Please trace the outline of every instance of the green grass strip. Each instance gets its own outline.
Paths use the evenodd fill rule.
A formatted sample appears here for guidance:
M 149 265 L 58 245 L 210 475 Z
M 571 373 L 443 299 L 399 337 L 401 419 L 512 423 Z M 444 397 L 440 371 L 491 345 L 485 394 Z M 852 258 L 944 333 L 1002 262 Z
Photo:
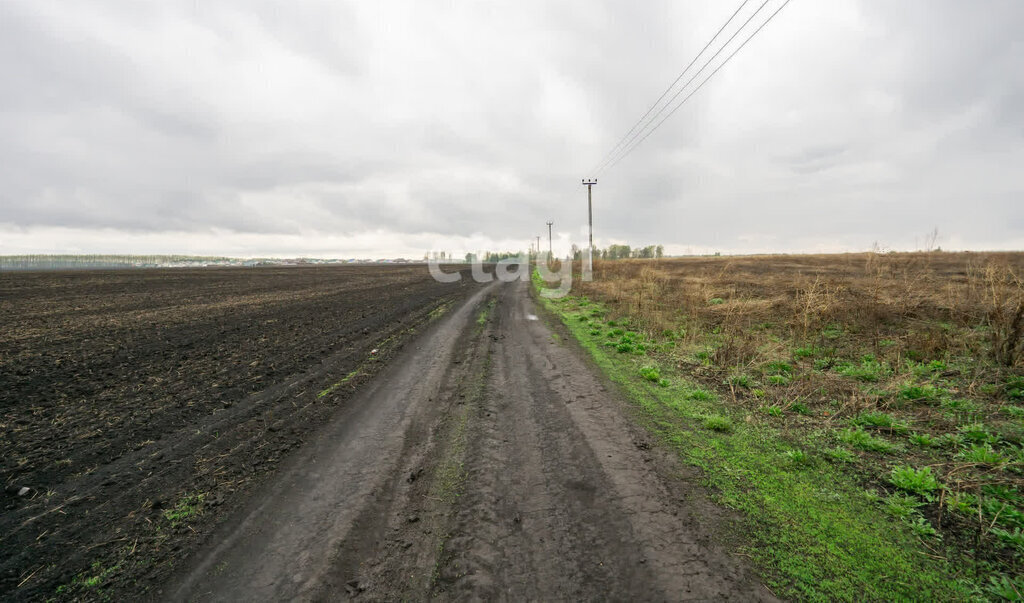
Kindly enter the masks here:
M 330 394 L 342 385 L 343 385 L 361 373 L 361 369 L 359 368 L 351 372 L 340 380 L 317 394 L 318 399 L 324 397 Z
M 669 382 L 655 383 L 641 374 L 641 368 L 650 365 L 650 358 L 618 351 L 608 345 L 600 319 L 582 319 L 583 312 L 593 317 L 594 302 L 569 297 L 559 300 L 541 299 L 541 303 L 558 316 L 602 370 L 620 386 L 637 408 L 641 425 L 675 450 L 686 463 L 701 468 L 717 502 L 742 513 L 743 553 L 753 558 L 766 584 L 779 596 L 805 601 L 926 600 L 961 600 L 969 597 L 974 589 L 966 578 L 957 579 L 948 561 L 928 557 L 927 550 L 908 528 L 873 505 L 854 479 L 826 459 L 824 452 L 830 442 L 825 435 L 804 444 L 804 456 L 782 438 L 776 428 L 727 407 L 713 395 L 690 384 L 679 372 L 658 367 Z

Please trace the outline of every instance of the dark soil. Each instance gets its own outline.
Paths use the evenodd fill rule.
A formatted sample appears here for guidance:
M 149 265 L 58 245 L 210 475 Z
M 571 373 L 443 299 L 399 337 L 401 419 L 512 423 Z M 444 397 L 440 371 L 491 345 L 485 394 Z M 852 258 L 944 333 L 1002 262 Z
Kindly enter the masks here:
M 0 598 L 18 600 L 48 598 L 119 599 L 161 583 L 188 552 L 317 428 L 324 424 L 419 329 L 480 286 L 467 277 L 452 285 L 435 282 L 422 266 L 331 267 L 0 273 L 0 476 L 6 489 L 0 501 Z

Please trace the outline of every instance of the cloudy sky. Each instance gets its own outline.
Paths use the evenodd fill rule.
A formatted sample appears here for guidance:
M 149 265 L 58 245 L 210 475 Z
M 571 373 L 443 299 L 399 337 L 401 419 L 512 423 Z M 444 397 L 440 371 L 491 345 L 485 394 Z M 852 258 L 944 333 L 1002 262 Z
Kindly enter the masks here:
M 178 253 L 333 257 L 422 256 L 423 252 L 522 248 L 553 219 L 556 252 L 586 241 L 586 189 L 579 184 L 706 43 L 740 1 L 617 1 L 259 1 L 0 0 L 0 253 Z M 600 174 L 594 191 L 595 243 L 664 244 L 670 252 L 840 251 L 923 246 L 927 232 L 938 229 L 940 246 L 955 249 L 1024 249 L 1024 2 L 794 0 L 685 105 L 621 162 Z M 756 25 L 784 0 L 769 0 Z M 737 25 L 762 2 L 747 4 Z

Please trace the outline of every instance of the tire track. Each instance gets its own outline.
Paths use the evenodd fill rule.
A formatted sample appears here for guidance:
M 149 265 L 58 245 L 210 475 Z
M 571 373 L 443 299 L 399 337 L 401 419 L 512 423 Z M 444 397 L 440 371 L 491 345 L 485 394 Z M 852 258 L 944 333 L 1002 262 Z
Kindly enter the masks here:
M 363 600 L 481 599 L 490 600 L 775 600 L 739 560 L 732 557 L 710 537 L 724 516 L 703 497 L 698 481 L 673 458 L 652 449 L 641 431 L 630 423 L 625 405 L 573 346 L 561 343 L 537 313 L 526 283 L 519 282 L 488 287 L 459 308 L 381 374 L 324 433 L 220 542 L 197 557 L 190 571 L 167 593 L 170 599 L 233 600 L 269 599 L 330 600 L 346 597 Z M 455 465 L 464 469 L 453 496 L 438 495 Z M 487 295 L 497 295 L 493 313 L 482 328 L 475 319 Z

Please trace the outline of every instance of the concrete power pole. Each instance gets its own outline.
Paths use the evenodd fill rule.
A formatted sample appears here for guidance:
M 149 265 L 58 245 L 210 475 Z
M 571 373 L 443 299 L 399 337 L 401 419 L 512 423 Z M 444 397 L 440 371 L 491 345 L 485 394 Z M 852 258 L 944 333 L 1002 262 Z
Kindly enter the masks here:
M 592 213 L 592 186 L 596 184 L 598 180 L 595 179 L 591 180 L 582 180 L 582 184 L 588 188 L 588 227 L 589 231 L 588 248 L 588 266 L 584 267 L 584 271 L 585 275 L 589 275 L 592 269 L 593 251 L 594 247 L 593 242 Z
M 553 257 L 552 246 L 552 230 L 553 221 L 547 221 L 546 223 L 548 227 L 549 233 L 549 254 L 548 258 L 550 261 Z

